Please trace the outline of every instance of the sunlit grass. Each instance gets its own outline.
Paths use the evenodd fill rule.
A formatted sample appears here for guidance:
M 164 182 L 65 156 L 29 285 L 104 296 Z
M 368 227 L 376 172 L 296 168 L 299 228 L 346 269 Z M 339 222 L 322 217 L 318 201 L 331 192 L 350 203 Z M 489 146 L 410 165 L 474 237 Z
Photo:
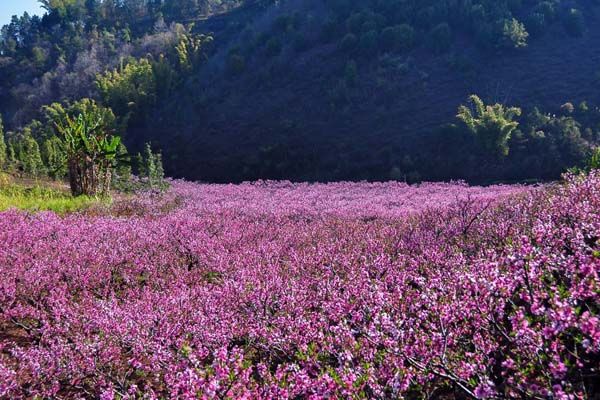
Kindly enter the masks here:
M 69 191 L 65 188 L 58 187 L 42 182 L 24 183 L 15 181 L 7 175 L 2 175 L 0 178 L 0 211 L 4 211 L 10 209 L 16 209 L 30 211 L 53 211 L 57 213 L 62 214 L 79 211 L 88 208 L 93 205 L 100 204 L 104 204 L 110 201 L 109 199 L 97 198 L 84 196 L 72 197 Z

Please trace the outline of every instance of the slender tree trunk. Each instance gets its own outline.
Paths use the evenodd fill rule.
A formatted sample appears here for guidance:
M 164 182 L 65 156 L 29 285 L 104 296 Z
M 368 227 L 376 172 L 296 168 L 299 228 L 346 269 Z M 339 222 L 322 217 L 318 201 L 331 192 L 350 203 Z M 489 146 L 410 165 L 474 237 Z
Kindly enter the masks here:
M 89 196 L 94 196 L 98 195 L 99 181 L 98 166 L 89 158 L 85 160 L 85 167 L 83 175 L 84 179 L 83 184 L 83 194 Z
M 69 180 L 70 184 L 71 192 L 73 196 L 79 196 L 83 194 L 83 190 L 82 173 L 79 163 L 76 159 L 72 159 L 68 161 Z
M 104 195 L 108 195 L 110 194 L 110 190 L 112 178 L 112 171 L 110 167 L 111 166 L 106 166 L 105 173 L 104 171 L 102 194 Z

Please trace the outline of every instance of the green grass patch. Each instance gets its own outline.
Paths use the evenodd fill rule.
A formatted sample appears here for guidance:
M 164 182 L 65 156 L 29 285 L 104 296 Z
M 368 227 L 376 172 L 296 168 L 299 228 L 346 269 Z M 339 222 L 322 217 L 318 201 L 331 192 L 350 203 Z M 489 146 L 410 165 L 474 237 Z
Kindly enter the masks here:
M 53 211 L 59 214 L 71 213 L 82 210 L 94 205 L 110 203 L 110 199 L 94 198 L 83 196 L 73 198 L 68 190 L 56 187 L 53 187 L 43 183 L 23 184 L 13 182 L 8 179 L 0 177 L 0 211 L 11 209 L 15 209 L 31 211 Z

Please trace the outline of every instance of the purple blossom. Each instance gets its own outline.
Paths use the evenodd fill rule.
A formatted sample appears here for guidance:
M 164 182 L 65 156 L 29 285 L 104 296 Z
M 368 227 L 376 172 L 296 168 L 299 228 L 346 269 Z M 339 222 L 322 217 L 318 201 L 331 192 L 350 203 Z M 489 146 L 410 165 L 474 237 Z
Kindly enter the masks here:
M 470 187 L 461 183 L 412 186 L 397 183 L 312 185 L 283 182 L 261 182 L 238 185 L 201 185 L 176 181 L 167 194 L 147 194 L 117 202 L 110 211 L 58 216 L 52 213 L 31 214 L 14 211 L 0 213 L 0 398 L 80 398 L 263 399 L 398 398 L 418 390 L 430 393 L 451 388 L 475 398 L 525 397 L 584 398 L 599 387 L 600 327 L 600 173 L 584 177 L 567 176 L 565 183 L 534 188 L 518 186 Z

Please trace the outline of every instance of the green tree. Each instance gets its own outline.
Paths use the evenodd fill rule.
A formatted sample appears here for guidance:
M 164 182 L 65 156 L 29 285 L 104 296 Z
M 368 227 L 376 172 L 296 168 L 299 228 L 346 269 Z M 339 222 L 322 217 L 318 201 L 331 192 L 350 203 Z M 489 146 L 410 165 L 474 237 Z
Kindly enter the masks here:
M 138 173 L 140 178 L 144 179 L 151 188 L 162 188 L 165 186 L 164 177 L 164 169 L 162 159 L 162 155 L 159 153 L 154 153 L 150 144 L 145 143 L 143 155 L 138 153 L 137 158 L 138 168 Z
M 149 143 L 146 143 L 144 150 L 144 163 L 142 167 L 143 175 L 144 176 L 151 180 L 154 176 L 156 172 L 155 156 L 153 152 Z
M 144 163 L 144 159 L 141 153 L 139 152 L 138 152 L 135 157 L 135 164 L 134 162 L 135 168 L 135 173 L 140 177 L 147 176 L 145 173 Z
M 204 47 L 213 41 L 213 37 L 209 35 L 199 34 L 193 34 L 190 32 L 192 27 L 188 28 L 186 33 L 180 34 L 178 43 L 176 47 L 176 51 L 178 55 L 179 65 L 182 70 L 186 72 L 192 71 L 198 66 L 205 55 L 204 52 Z
M 161 153 L 157 153 L 155 157 L 155 174 L 154 178 L 157 182 L 158 184 L 162 184 L 164 180 L 165 173 L 164 171 L 164 167 L 162 159 L 162 155 Z
M 62 19 L 68 18 L 71 19 L 75 19 L 80 17 L 85 14 L 85 0 L 39 0 L 43 8 L 47 10 L 51 14 L 57 15 Z
M 17 158 L 17 152 L 15 148 L 15 144 L 13 140 L 9 140 L 7 143 L 7 167 L 11 170 L 13 170 L 17 168 L 19 162 Z
M 65 123 L 67 117 L 75 118 L 81 114 L 98 114 L 101 116 L 102 124 L 102 129 L 109 131 L 117 130 L 123 128 L 118 126 L 117 120 L 111 108 L 102 106 L 92 99 L 85 98 L 75 102 L 63 104 L 61 103 L 53 103 L 48 106 L 44 106 L 42 109 L 48 125 L 54 128 L 57 123 Z M 51 133 L 57 133 L 55 130 Z
M 18 144 L 17 157 L 23 172 L 28 175 L 36 177 L 43 175 L 45 172 L 44 164 L 41 155 L 40 148 L 36 140 L 32 136 L 30 131 L 26 129 L 23 137 Z
M 112 170 L 116 162 L 121 141 L 119 136 L 115 136 L 105 129 L 105 124 L 102 113 L 97 111 L 79 115 L 75 118 L 67 115 L 64 120 L 56 123 L 56 128 L 59 133 L 67 159 L 70 184 L 73 196 L 83 195 L 94 196 L 100 194 L 109 195 L 112 176 Z
M 529 36 L 524 24 L 513 18 L 504 21 L 502 32 L 502 43 L 504 47 L 518 48 L 527 47 L 527 40 Z
M 61 134 L 56 127 L 66 125 L 69 119 L 77 119 L 79 115 L 96 115 L 101 124 L 98 129 L 104 132 L 111 132 L 122 128 L 118 126 L 116 117 L 110 108 L 104 107 L 100 105 L 92 99 L 85 98 L 73 103 L 64 104 L 56 103 L 43 107 L 43 111 L 49 132 L 44 134 L 42 144 L 42 158 L 47 168 L 47 172 L 50 177 L 54 179 L 62 179 L 69 174 L 69 162 L 67 152 Z
M 57 180 L 64 178 L 67 174 L 67 158 L 60 139 L 58 136 L 52 136 L 43 142 L 41 151 L 42 159 L 46 167 L 48 175 L 53 179 Z
M 41 70 L 43 69 L 47 62 L 48 57 L 45 51 L 41 48 L 37 46 L 36 46 L 31 49 L 32 56 L 32 62 L 35 67 Z
M 513 119 L 521 115 L 521 109 L 514 107 L 506 107 L 502 104 L 486 105 L 477 95 L 470 95 L 468 106 L 462 105 L 459 107 L 457 118 L 463 122 L 471 133 L 476 136 L 484 148 L 488 151 L 504 156 L 508 155 L 509 151 L 508 142 L 512 134 L 517 128 L 519 123 Z
M 152 62 L 152 68 L 156 89 L 156 94 L 157 98 L 163 98 L 170 95 L 180 82 L 179 75 L 175 69 L 171 65 L 165 56 L 161 54 L 158 58 L 158 60 Z
M 45 172 L 45 167 L 42 159 L 39 145 L 34 136 L 33 132 L 39 122 L 35 121 L 16 133 L 9 133 L 9 137 L 8 141 L 6 163 L 9 168 L 23 173 L 29 176 L 36 177 L 43 175 Z
M 157 85 L 152 65 L 149 60 L 143 58 L 131 62 L 117 70 L 109 71 L 102 75 L 98 76 L 96 81 L 97 87 L 104 102 L 118 115 L 126 120 L 132 117 L 141 119 L 155 103 L 157 98 Z

